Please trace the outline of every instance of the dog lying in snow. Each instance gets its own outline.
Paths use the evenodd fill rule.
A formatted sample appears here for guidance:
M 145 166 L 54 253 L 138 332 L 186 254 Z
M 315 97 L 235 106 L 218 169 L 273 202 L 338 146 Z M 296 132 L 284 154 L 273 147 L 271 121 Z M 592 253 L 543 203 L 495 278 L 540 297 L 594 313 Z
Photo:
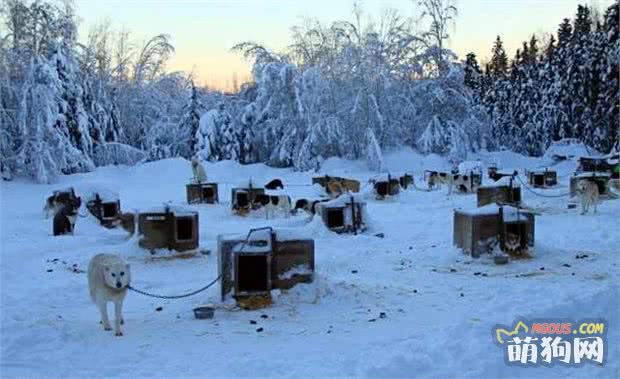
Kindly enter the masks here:
M 203 183 L 207 181 L 207 174 L 203 164 L 197 156 L 195 156 L 194 158 L 193 156 L 191 163 L 194 183 L 198 184 Z
M 594 212 L 597 213 L 597 204 L 599 200 L 599 192 L 597 184 L 593 181 L 588 179 L 583 179 L 578 182 L 576 192 L 580 199 L 582 212 L 581 210 L 582 215 L 588 212 L 591 205 L 595 206 L 594 207 Z
M 69 234 L 73 234 L 76 221 L 81 205 L 81 197 L 69 199 L 67 203 L 61 206 L 60 210 L 54 215 L 53 222 L 53 235 L 55 236 Z
M 122 336 L 121 326 L 124 322 L 122 315 L 122 310 L 123 302 L 127 292 L 127 288 L 130 283 L 130 266 L 124 262 L 121 258 L 115 255 L 107 254 L 98 254 L 90 260 L 88 268 L 88 280 L 90 296 L 92 300 L 99 308 L 101 315 L 101 321 L 105 331 L 113 330 L 108 319 L 107 302 L 113 302 L 115 309 L 115 336 Z
M 430 171 L 427 182 L 429 188 L 433 189 L 443 184 L 447 185 L 448 189 L 448 194 L 451 194 L 454 187 L 456 187 L 458 191 L 468 193 L 474 192 L 477 189 L 478 183 L 472 180 L 471 175 L 455 174 L 444 172 Z
M 46 199 L 46 203 L 43 209 L 47 219 L 48 218 L 54 215 L 64 206 L 69 204 L 76 199 L 76 196 L 73 188 L 71 187 L 65 190 L 57 190 L 53 192 L 53 194 Z
M 278 179 L 274 179 L 265 185 L 265 189 L 271 190 L 282 189 L 284 188 L 282 180 Z
M 265 208 L 266 219 L 270 219 L 270 215 L 274 215 L 278 210 L 284 213 L 286 218 L 290 217 L 291 209 L 291 201 L 289 196 L 285 195 L 271 195 L 261 194 L 256 196 L 255 202 Z

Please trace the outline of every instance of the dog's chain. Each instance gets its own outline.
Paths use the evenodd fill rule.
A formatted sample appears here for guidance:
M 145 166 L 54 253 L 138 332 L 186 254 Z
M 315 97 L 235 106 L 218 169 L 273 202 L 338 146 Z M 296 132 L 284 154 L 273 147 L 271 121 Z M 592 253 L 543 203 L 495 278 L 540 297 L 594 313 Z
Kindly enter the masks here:
M 135 288 L 129 285 L 128 289 L 146 296 L 151 297 L 163 299 L 178 299 L 192 296 L 204 291 L 209 288 L 217 282 L 221 278 L 221 274 L 211 282 L 205 286 L 199 289 L 186 294 L 166 296 L 167 295 L 159 295 L 146 292 Z
M 571 194 L 569 193 L 568 193 L 557 195 L 547 195 L 539 193 L 531 189 L 528 185 L 524 183 L 522 179 L 517 175 L 516 177 L 526 189 L 532 193 L 540 197 L 551 198 L 558 198 L 568 196 Z
M 199 289 L 186 294 L 166 296 L 167 295 L 159 295 L 146 292 L 135 288 L 131 286 L 127 286 L 128 289 L 146 296 L 151 297 L 163 299 L 178 299 L 192 296 L 204 291 L 214 285 L 222 276 L 222 274 L 220 274 L 211 282 L 205 286 Z M 273 234 L 273 230 L 271 226 L 259 228 L 250 229 L 245 240 L 244 240 L 240 250 L 242 250 L 249 241 L 251 234 L 257 231 L 264 230 L 270 230 Z

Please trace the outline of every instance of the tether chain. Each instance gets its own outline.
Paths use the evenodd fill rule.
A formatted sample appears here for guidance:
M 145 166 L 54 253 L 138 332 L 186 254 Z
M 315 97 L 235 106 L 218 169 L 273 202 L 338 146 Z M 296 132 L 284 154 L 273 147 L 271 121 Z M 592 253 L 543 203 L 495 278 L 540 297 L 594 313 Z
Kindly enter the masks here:
M 186 294 L 169 296 L 153 294 L 135 288 L 129 285 L 127 288 L 133 291 L 149 297 L 164 299 L 178 299 L 187 297 L 192 296 L 206 290 L 216 283 L 222 276 L 220 275 L 211 282 L 205 286 L 199 289 Z
M 528 185 L 524 183 L 522 179 L 517 175 L 516 177 L 523 186 L 530 192 L 540 197 L 549 198 L 558 198 L 568 196 L 570 196 L 570 192 L 565 194 L 555 195 L 547 195 L 539 193 L 531 189 Z
M 222 276 L 221 274 L 211 282 L 205 286 L 199 289 L 186 294 L 178 295 L 174 295 L 168 296 L 149 293 L 135 288 L 131 286 L 127 286 L 128 289 L 146 296 L 155 298 L 166 299 L 178 299 L 192 296 L 199 293 L 204 291 L 214 285 Z M 265 227 L 261 228 L 250 229 L 246 238 L 243 242 L 240 250 L 243 250 L 250 237 L 253 232 L 261 230 L 270 230 L 272 233 L 273 231 L 272 227 Z

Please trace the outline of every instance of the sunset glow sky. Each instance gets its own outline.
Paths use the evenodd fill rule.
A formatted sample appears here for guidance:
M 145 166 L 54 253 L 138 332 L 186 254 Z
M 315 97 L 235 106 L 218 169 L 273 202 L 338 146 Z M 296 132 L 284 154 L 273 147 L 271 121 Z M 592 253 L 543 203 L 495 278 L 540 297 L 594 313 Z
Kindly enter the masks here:
M 114 29 L 124 28 L 130 31 L 134 40 L 141 41 L 160 33 L 170 34 L 176 52 L 168 66 L 168 70 L 178 70 L 193 72 L 199 83 L 222 89 L 230 88 L 233 74 L 237 75 L 241 83 L 250 76 L 251 64 L 238 55 L 230 52 L 231 46 L 243 41 L 259 42 L 276 51 L 284 49 L 290 42 L 290 27 L 309 17 L 326 24 L 336 20 L 352 20 L 353 0 L 315 0 L 311 1 L 279 0 L 252 1 L 248 0 L 215 1 L 167 0 L 75 0 L 77 12 L 80 21 L 80 35 L 84 38 L 91 26 L 106 20 L 110 21 Z M 498 34 L 503 38 L 509 57 L 512 57 L 522 41 L 528 39 L 533 33 L 556 32 L 558 25 L 564 17 L 573 17 L 580 0 L 461 0 L 456 3 L 459 12 L 449 45 L 460 57 L 471 51 L 475 52 L 481 61 L 488 59 L 493 41 Z M 418 14 L 415 1 L 409 0 L 365 0 L 360 2 L 365 15 L 377 20 L 386 8 L 397 8 L 404 15 Z M 611 1 L 599 0 L 595 1 L 585 1 L 602 9 Z

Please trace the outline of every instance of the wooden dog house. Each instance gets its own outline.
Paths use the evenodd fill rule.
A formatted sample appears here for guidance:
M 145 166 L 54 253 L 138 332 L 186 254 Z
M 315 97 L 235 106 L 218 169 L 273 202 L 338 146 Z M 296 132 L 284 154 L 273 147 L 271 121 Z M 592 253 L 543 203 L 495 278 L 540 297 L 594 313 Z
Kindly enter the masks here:
M 612 165 L 608 164 L 608 159 L 605 157 L 580 157 L 578 160 L 578 164 L 577 173 L 604 173 L 612 171 Z
M 509 250 L 505 243 L 508 233 L 519 236 L 520 248 L 527 250 L 534 246 L 535 219 L 534 214 L 511 206 L 499 206 L 494 203 L 480 208 L 469 210 L 462 210 L 458 209 L 454 211 L 453 226 L 453 244 L 474 257 L 478 257 L 483 253 L 488 253 L 497 242 L 503 252 Z
M 544 169 L 546 170 L 534 171 L 527 171 L 528 183 L 530 185 L 537 188 L 542 188 L 549 187 L 557 185 L 557 172 L 552 170 Z
M 608 184 L 610 180 L 610 174 L 601 172 L 584 172 L 586 173 L 576 174 L 570 178 L 570 196 L 573 197 L 577 195 L 577 192 L 576 192 L 579 181 L 585 179 L 590 180 L 596 183 L 599 191 L 599 196 L 605 198 L 609 196 L 608 188 Z
M 477 191 L 477 206 L 481 207 L 486 205 L 495 203 L 500 204 L 504 204 L 519 205 L 521 202 L 521 188 L 511 177 L 507 177 L 500 180 L 492 185 L 480 186 Z
M 323 223 L 331 230 L 338 233 L 357 233 L 357 231 L 362 231 L 366 229 L 365 218 L 366 204 L 359 195 L 342 195 L 335 199 L 317 204 L 318 212 L 321 216 Z
M 289 289 L 299 283 L 307 283 L 312 282 L 314 275 L 314 240 L 298 236 L 293 230 L 274 230 L 270 227 L 252 230 L 248 235 L 218 235 L 218 267 L 222 300 L 231 295 L 238 300 L 243 297 L 268 295 L 272 289 Z
M 202 183 L 198 184 L 186 184 L 187 202 L 190 204 L 196 204 L 201 203 L 214 204 L 219 202 L 218 189 L 218 183 Z
M 400 180 L 396 177 L 392 177 L 390 174 L 374 179 L 374 191 L 378 199 L 383 199 L 388 196 L 393 196 L 399 193 L 400 187 Z
M 143 248 L 151 250 L 160 249 L 164 249 L 182 251 L 197 249 L 199 245 L 199 218 L 197 212 L 189 211 L 176 207 L 165 206 L 161 209 L 155 209 L 142 213 L 138 214 L 138 233 L 140 234 L 139 245 Z
M 89 211 L 104 227 L 111 228 L 118 226 L 121 222 L 121 207 L 120 200 L 118 195 L 109 191 L 98 190 L 100 191 L 91 193 L 87 199 L 86 206 Z
M 249 211 L 257 208 L 257 204 L 256 199 L 259 195 L 265 194 L 265 189 L 261 187 L 254 187 L 250 181 L 246 186 L 231 189 L 231 207 L 233 211 L 238 213 L 249 212 Z

